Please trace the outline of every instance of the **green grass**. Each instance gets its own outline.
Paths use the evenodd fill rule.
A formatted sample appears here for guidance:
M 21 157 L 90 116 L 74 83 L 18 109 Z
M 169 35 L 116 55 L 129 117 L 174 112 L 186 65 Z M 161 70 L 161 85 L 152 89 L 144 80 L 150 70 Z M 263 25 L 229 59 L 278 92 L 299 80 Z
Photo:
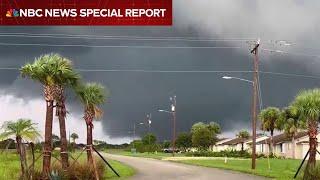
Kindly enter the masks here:
M 247 173 L 253 174 L 266 177 L 269 177 L 281 180 L 289 180 L 293 179 L 293 177 L 301 161 L 302 160 L 282 159 L 270 159 L 270 164 L 271 168 L 269 171 L 268 164 L 268 160 L 266 159 L 258 159 L 257 161 L 256 170 L 251 170 L 251 159 L 239 160 L 231 160 L 231 159 L 224 163 L 224 160 L 182 160 L 178 162 L 180 162 L 188 164 L 201 166 L 218 168 L 232 170 Z
M 0 154 L 0 179 L 19 179 L 20 169 L 20 162 L 18 154 L 13 152 L 6 152 L 8 153 L 4 153 Z M 115 170 L 119 173 L 121 177 L 120 179 L 124 179 L 124 178 L 132 176 L 135 172 L 133 168 L 114 160 L 108 160 L 108 161 Z M 105 172 L 105 179 L 119 179 L 112 171 L 109 167 Z M 37 169 L 41 169 L 42 161 L 42 159 L 39 159 L 36 163 L 35 168 Z M 80 156 L 79 161 L 81 162 L 86 160 L 86 155 L 85 153 Z M 79 153 L 75 153 L 71 155 L 75 158 L 79 155 Z M 52 159 L 53 163 L 56 160 Z M 39 154 L 34 155 L 37 157 Z M 27 161 L 30 162 L 32 161 Z
M 160 160 L 166 157 L 172 157 L 172 153 L 165 153 L 161 152 L 153 153 L 146 153 L 148 152 L 142 153 L 132 153 L 128 151 L 120 150 L 111 150 L 113 149 L 105 151 L 107 152 L 107 153 L 123 155 L 127 156 L 140 157 L 156 159 Z M 176 153 L 175 156 L 180 157 L 185 155 L 181 153 Z
M 127 177 L 133 176 L 135 174 L 135 170 L 131 167 L 114 160 L 108 160 L 108 161 L 111 165 L 118 173 L 121 177 L 120 179 L 125 179 Z M 112 171 L 112 170 L 108 168 L 106 176 L 106 179 L 119 179 Z

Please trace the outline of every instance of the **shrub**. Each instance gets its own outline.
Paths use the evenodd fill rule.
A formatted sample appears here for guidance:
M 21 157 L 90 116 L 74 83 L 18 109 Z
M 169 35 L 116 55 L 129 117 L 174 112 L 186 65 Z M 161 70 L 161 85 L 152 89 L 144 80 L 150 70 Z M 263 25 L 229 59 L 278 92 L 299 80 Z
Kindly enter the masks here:
M 302 180 L 313 180 L 318 179 L 316 180 L 320 179 L 320 165 L 318 164 L 313 168 L 309 168 L 308 170 L 306 169 L 306 165 L 304 166 L 303 167 L 300 172 L 298 177 L 297 178 L 297 179 Z M 304 175 L 306 172 L 307 171 L 308 171 L 308 173 L 304 178 Z
M 89 164 L 86 162 L 82 162 L 78 163 L 70 164 L 70 166 L 65 172 L 65 170 L 61 168 L 61 166 L 56 164 L 52 166 L 50 176 L 50 180 L 95 180 L 95 175 L 93 167 L 93 165 Z M 101 160 L 96 159 L 96 163 L 99 179 L 103 179 L 105 170 L 106 170 L 105 165 Z M 33 174 L 33 180 L 40 180 L 41 178 L 41 172 L 37 171 Z
M 212 151 L 204 151 L 188 152 L 187 151 L 186 156 L 190 156 L 201 157 L 199 156 L 208 157 L 235 157 L 250 158 L 251 156 L 251 154 L 249 152 L 245 151 L 225 150 L 227 151 L 214 152 Z

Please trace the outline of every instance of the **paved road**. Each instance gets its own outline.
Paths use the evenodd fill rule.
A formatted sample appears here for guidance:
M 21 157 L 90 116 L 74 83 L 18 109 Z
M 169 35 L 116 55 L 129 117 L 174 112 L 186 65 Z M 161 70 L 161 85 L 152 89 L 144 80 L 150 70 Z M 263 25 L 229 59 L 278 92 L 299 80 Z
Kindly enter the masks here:
M 264 178 L 247 174 L 244 174 L 231 171 L 195 166 L 177 163 L 160 160 L 151 159 L 147 158 L 143 158 L 124 156 L 107 154 L 103 154 L 109 159 L 114 159 L 131 166 L 136 169 L 136 175 L 129 179 L 138 180 L 261 180 L 266 178 Z

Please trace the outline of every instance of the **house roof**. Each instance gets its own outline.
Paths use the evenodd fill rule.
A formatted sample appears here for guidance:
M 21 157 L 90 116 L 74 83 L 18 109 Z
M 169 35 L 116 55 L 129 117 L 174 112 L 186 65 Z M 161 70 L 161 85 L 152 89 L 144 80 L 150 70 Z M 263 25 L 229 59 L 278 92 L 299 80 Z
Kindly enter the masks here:
M 273 143 L 276 144 L 288 141 L 291 141 L 291 137 L 290 137 L 284 133 L 274 136 L 273 137 Z M 298 139 L 304 137 L 308 135 L 308 132 L 304 131 L 300 131 L 302 132 L 298 132 L 295 136 L 295 139 Z M 270 143 L 271 142 L 271 138 L 268 138 L 267 141 L 267 143 Z
M 216 143 L 216 145 L 225 145 L 223 143 L 228 141 L 231 139 L 227 138 L 220 138 Z
M 226 145 L 234 145 L 238 144 L 243 143 L 251 139 L 252 137 L 247 138 L 249 139 L 243 138 L 235 138 L 230 140 L 223 143 L 221 144 Z

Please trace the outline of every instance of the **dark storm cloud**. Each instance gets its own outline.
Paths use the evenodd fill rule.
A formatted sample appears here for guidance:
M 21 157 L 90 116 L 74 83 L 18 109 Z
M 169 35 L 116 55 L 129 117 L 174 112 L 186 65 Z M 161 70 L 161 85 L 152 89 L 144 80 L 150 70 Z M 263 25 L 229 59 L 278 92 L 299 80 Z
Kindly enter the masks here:
M 221 124 L 224 131 L 233 131 L 250 127 L 251 85 L 242 82 L 222 79 L 222 75 L 228 75 L 251 79 L 251 74 L 245 73 L 153 73 L 131 72 L 81 72 L 84 80 L 101 82 L 109 88 L 111 96 L 103 107 L 105 111 L 103 126 L 106 133 L 112 137 L 118 137 L 129 136 L 128 131 L 132 130 L 133 123 L 143 121 L 147 113 L 152 113 L 152 130 L 162 139 L 169 139 L 171 135 L 171 117 L 164 113 L 158 113 L 157 109 L 169 109 L 169 96 L 177 94 L 177 125 L 178 131 L 188 131 L 192 124 L 199 121 L 215 121 Z M 240 38 L 253 37 L 262 37 L 262 48 L 273 48 L 292 51 L 298 50 L 302 53 L 316 53 L 316 50 L 297 48 L 286 49 L 268 44 L 270 39 L 290 39 L 299 42 L 302 46 L 306 45 L 320 46 L 314 39 L 318 38 L 319 26 L 319 14 L 309 18 L 313 23 L 305 22 L 306 16 L 314 14 L 314 8 L 311 3 L 303 4 L 293 1 L 286 1 L 293 9 L 287 9 L 285 3 L 281 2 L 273 13 L 285 15 L 278 18 L 274 14 L 262 13 L 264 7 L 270 10 L 276 1 L 253 3 L 246 1 L 214 1 L 210 0 L 192 1 L 187 3 L 177 0 L 175 4 L 175 25 L 171 27 L 18 27 L 0 27 L 1 32 L 17 32 L 40 33 L 110 35 L 133 36 L 179 37 L 183 36 L 205 38 L 213 38 L 236 37 Z M 245 43 L 199 42 L 180 42 L 136 41 L 69 39 L 56 39 L 12 38 L 1 38 L 1 42 L 72 44 L 124 45 L 185 46 L 242 46 L 242 50 L 220 49 L 139 49 L 111 48 L 29 47 L 0 47 L 0 67 L 18 67 L 43 53 L 57 52 L 72 59 L 76 68 L 86 69 L 136 69 L 159 70 L 252 70 L 252 58 Z M 318 79 L 261 74 L 261 81 L 262 95 L 264 106 L 286 106 L 301 89 L 319 87 Z M 260 60 L 261 71 L 268 71 L 303 74 L 318 75 L 319 63 L 315 58 L 289 55 L 279 55 L 261 51 Z M 13 93 L 18 96 L 30 98 L 41 95 L 40 86 L 32 82 L 18 78 L 19 74 L 13 71 L 0 71 L 0 83 L 1 89 L 6 89 L 8 93 Z M 74 96 L 70 92 L 69 100 L 72 110 L 81 113 L 81 107 Z M 140 135 L 146 132 L 146 127 L 141 127 L 137 130 Z M 298 13 L 295 16 L 300 22 L 286 14 Z M 254 26 L 253 21 L 260 21 L 258 26 Z M 317 7 L 318 3 L 314 1 L 313 5 Z M 253 13 L 257 13 L 256 17 L 251 17 Z M 302 32 L 308 34 L 303 37 Z

